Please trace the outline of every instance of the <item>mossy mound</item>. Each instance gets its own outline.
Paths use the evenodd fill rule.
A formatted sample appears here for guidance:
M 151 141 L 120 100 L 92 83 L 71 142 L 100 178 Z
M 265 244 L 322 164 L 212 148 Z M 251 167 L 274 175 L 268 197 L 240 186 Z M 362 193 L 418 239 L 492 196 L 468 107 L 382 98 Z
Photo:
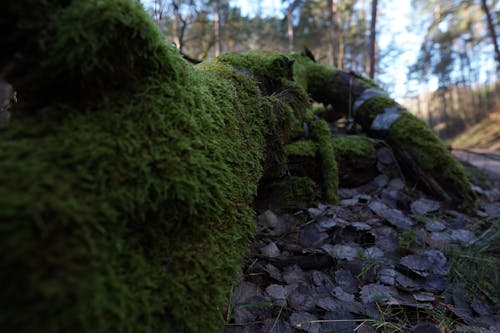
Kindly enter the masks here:
M 337 136 L 332 139 L 333 147 L 339 170 L 339 183 L 341 186 L 348 187 L 358 186 L 372 179 L 377 173 L 376 165 L 377 161 L 376 150 L 373 143 L 366 136 L 352 135 L 347 136 Z
M 237 273 L 247 244 L 254 232 L 252 204 L 259 180 L 267 168 L 269 137 L 277 146 L 286 143 L 290 125 L 308 103 L 306 93 L 292 82 L 286 66 L 274 70 L 272 86 L 277 93 L 269 97 L 254 77 L 233 64 L 225 58 L 194 67 L 187 65 L 174 48 L 166 44 L 161 34 L 137 2 L 132 0 L 86 1 L 44 2 L 37 5 L 46 18 L 31 10 L 27 19 L 35 25 L 14 32 L 40 42 L 33 51 L 36 61 L 25 52 L 25 59 L 11 71 L 8 78 L 18 89 L 21 102 L 13 112 L 13 121 L 8 129 L 0 133 L 0 219 L 3 225 L 0 240 L 1 261 L 0 326 L 6 331 L 31 332 L 220 332 L 222 324 L 220 310 Z M 256 68 L 274 68 L 276 64 L 269 57 L 249 57 Z M 10 49 L 24 53 L 24 48 L 13 43 Z M 14 5 L 8 12 L 22 17 Z M 46 29 L 38 20 L 50 23 Z M 311 190 L 310 182 L 302 187 Z M 287 62 L 280 57 L 279 65 Z
M 409 153 L 411 156 L 425 172 L 434 177 L 439 183 L 459 209 L 470 211 L 474 207 L 476 198 L 471 186 L 470 182 L 466 175 L 462 166 L 451 154 L 440 140 L 422 120 L 405 111 L 402 115 L 391 127 L 386 140 L 400 155 L 404 152 Z
M 305 56 L 297 55 L 293 55 L 294 63 L 293 73 L 296 81 L 306 90 L 315 101 L 322 102 L 326 104 L 332 104 L 324 100 L 325 98 L 331 95 L 332 91 L 335 87 L 331 85 L 333 76 L 339 71 L 334 67 L 315 62 Z

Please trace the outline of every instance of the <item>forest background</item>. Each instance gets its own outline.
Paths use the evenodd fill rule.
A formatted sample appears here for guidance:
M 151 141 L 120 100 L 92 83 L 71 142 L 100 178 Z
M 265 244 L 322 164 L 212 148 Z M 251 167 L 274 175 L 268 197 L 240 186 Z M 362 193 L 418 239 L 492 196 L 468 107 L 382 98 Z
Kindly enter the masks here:
M 412 112 L 426 121 L 441 138 L 450 139 L 490 116 L 500 113 L 500 54 L 497 37 L 500 32 L 500 0 L 303 0 L 141 0 L 142 4 L 161 28 L 169 42 L 174 43 L 181 52 L 194 59 L 203 60 L 225 53 L 252 50 L 265 50 L 281 52 L 301 52 L 306 46 L 322 62 L 372 78 Z

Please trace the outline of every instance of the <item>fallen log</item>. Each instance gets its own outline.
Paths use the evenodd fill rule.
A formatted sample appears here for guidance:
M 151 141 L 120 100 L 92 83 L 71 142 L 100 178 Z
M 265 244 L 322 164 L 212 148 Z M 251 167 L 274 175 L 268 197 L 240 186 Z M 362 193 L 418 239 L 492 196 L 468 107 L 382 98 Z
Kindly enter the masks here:
M 412 179 L 414 183 L 422 186 L 426 191 L 435 196 L 462 210 L 469 211 L 475 206 L 475 195 L 461 165 L 451 154 L 445 146 L 423 121 L 418 119 L 391 98 L 373 82 L 354 73 L 342 71 L 330 66 L 317 63 L 307 56 L 295 55 L 294 73 L 296 81 L 305 88 L 314 100 L 327 105 L 331 105 L 333 110 L 352 118 L 371 136 L 385 139 L 396 153 L 397 157 L 408 179 Z

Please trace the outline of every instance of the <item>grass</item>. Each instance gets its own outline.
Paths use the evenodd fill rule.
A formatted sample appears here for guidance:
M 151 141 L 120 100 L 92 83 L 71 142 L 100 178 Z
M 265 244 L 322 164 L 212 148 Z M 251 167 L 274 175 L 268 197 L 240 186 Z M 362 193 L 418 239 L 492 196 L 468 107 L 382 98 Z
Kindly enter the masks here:
M 498 225 L 491 225 L 493 226 L 482 235 L 477 242 L 467 248 L 459 250 L 451 251 L 447 254 L 451 268 L 449 276 L 449 282 L 461 285 L 468 291 L 471 296 L 475 296 L 481 298 L 485 298 L 497 305 L 500 301 L 500 272 L 497 267 L 500 267 L 500 229 Z

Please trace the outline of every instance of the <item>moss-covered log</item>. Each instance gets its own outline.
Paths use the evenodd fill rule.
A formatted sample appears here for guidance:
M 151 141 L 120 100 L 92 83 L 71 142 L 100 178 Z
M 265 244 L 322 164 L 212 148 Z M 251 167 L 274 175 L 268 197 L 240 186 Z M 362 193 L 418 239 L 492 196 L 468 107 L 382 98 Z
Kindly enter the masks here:
M 262 174 L 282 171 L 285 151 L 282 145 L 287 142 L 292 123 L 300 123 L 308 102 L 307 94 L 291 80 L 291 60 L 283 55 L 268 54 L 221 57 L 194 67 L 186 63 L 172 46 L 167 45 L 162 35 L 136 0 L 34 1 L 2 2 L 0 23 L 6 25 L 8 38 L 2 38 L 1 66 L 19 93 L 19 103 L 14 110 L 9 128 L 0 132 L 0 258 L 0 327 L 8 332 L 220 332 L 223 323 L 220 313 L 239 268 L 246 246 L 254 231 L 252 204 Z
M 391 98 L 373 82 L 354 73 L 348 73 L 329 66 L 317 63 L 305 56 L 295 55 L 294 74 L 297 82 L 303 86 L 315 101 L 328 105 L 332 105 L 334 110 L 353 117 L 357 123 L 361 125 L 364 131 L 370 135 L 384 138 L 393 148 L 404 171 L 432 194 L 451 203 L 460 209 L 469 210 L 474 206 L 475 196 L 461 165 L 451 154 L 440 140 L 423 122 L 412 115 L 395 101 Z

